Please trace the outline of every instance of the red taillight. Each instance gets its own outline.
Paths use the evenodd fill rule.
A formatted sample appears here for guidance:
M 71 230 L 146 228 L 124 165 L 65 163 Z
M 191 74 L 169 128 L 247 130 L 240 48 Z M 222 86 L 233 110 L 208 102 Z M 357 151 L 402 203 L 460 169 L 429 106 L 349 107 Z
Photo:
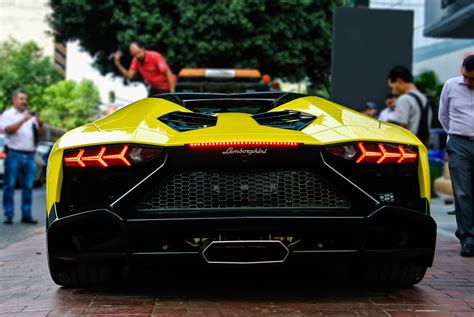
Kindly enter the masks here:
M 5 152 L 1 151 L 0 152 L 0 160 L 2 160 L 6 159 L 7 156 Z
M 196 143 L 192 143 L 188 144 L 189 147 L 194 148 L 211 148 L 215 147 L 234 146 L 246 147 L 263 146 L 287 147 L 297 147 L 302 143 L 292 142 L 278 142 L 256 141 L 237 141 L 235 142 L 210 142 Z
M 103 159 L 109 162 L 110 165 L 110 163 L 114 163 L 118 165 L 122 165 L 131 166 L 131 164 L 127 158 L 128 145 L 124 145 L 120 152 L 114 154 L 110 154 L 103 156 Z
M 373 144 L 369 144 L 365 145 L 361 142 L 359 142 L 358 145 L 359 149 L 361 152 L 360 156 L 356 159 L 356 163 L 366 162 L 367 163 L 372 163 L 378 161 L 379 157 L 383 156 L 382 155 L 377 149 L 377 145 Z
M 102 147 L 97 150 L 94 149 L 96 153 L 88 156 L 84 155 L 81 158 L 82 162 L 87 166 L 89 166 L 108 167 L 108 164 L 104 161 L 103 156 L 106 150 L 106 147 Z
M 418 153 L 408 148 L 406 150 L 403 146 L 399 146 L 399 150 L 401 154 L 401 156 L 397 163 L 409 163 L 416 162 L 416 161 L 418 157 Z
M 416 147 L 412 146 L 390 144 L 384 143 L 362 142 L 358 142 L 356 147 L 352 145 L 345 145 L 331 146 L 327 148 L 328 152 L 336 156 L 349 160 L 355 160 L 356 163 L 371 163 L 382 164 L 413 163 L 417 161 L 418 155 Z
M 75 156 L 71 156 L 67 157 L 64 158 L 65 165 L 69 167 L 77 166 L 81 167 L 85 167 L 87 165 L 82 161 L 82 157 L 84 153 L 84 149 L 80 149 Z
M 78 167 L 82 168 L 91 167 L 97 167 L 106 168 L 110 166 L 130 166 L 135 163 L 139 163 L 153 158 L 157 156 L 161 153 L 161 148 L 153 147 L 132 146 L 126 145 L 105 145 L 101 146 L 89 147 L 71 150 L 66 150 L 64 157 L 64 163 L 66 167 Z

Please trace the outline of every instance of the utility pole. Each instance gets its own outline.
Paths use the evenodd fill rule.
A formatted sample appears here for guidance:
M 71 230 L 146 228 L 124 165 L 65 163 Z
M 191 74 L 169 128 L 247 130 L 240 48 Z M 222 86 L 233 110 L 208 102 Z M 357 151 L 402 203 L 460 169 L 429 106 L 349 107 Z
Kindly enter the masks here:
M 54 52 L 54 62 L 55 64 L 58 68 L 60 72 L 64 79 L 66 76 L 66 66 L 67 52 L 67 48 L 66 43 L 56 42 L 54 44 L 55 51 Z

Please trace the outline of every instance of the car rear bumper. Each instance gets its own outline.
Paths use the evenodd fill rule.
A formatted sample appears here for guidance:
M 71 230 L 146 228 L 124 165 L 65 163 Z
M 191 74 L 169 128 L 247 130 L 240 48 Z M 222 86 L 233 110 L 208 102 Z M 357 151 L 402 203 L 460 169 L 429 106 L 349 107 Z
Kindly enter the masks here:
M 123 219 L 112 211 L 105 209 L 93 210 L 61 218 L 56 217 L 54 205 L 48 220 L 47 239 L 50 264 L 91 262 L 108 260 L 126 265 L 138 262 L 181 263 L 196 263 L 204 266 L 253 264 L 281 264 L 304 263 L 348 257 L 370 261 L 405 262 L 422 266 L 432 266 L 436 239 L 436 224 L 430 216 L 408 209 L 390 206 L 382 206 L 367 216 L 252 216 L 173 218 Z M 264 251 L 260 259 L 256 250 Z M 246 259 L 246 254 L 254 254 Z

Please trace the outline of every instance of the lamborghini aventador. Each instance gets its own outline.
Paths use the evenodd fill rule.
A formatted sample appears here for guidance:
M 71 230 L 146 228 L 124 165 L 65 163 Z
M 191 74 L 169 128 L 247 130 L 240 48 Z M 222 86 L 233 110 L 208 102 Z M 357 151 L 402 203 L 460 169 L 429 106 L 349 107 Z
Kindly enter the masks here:
M 158 266 L 191 265 L 195 268 L 268 266 L 289 267 L 334 260 L 358 262 L 378 281 L 409 285 L 419 282 L 432 264 L 435 249 L 436 225 L 429 213 L 430 185 L 427 149 L 412 133 L 395 125 L 378 121 L 322 98 L 283 92 L 232 94 L 179 93 L 158 95 L 135 102 L 106 117 L 66 133 L 55 145 L 50 155 L 47 176 L 47 243 L 50 274 L 57 284 L 68 286 L 89 286 L 115 279 L 125 270 L 138 263 L 154 263 Z

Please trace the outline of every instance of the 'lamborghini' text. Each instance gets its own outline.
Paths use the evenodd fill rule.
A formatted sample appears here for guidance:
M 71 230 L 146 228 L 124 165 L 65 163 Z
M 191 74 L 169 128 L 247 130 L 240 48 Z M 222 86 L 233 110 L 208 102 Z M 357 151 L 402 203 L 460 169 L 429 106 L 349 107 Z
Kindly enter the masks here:
M 258 154 L 260 155 L 267 154 L 267 148 L 263 149 L 262 148 L 248 149 L 239 148 L 241 149 L 235 149 L 232 147 L 228 147 L 227 150 L 222 152 L 223 155 L 233 155 L 231 154 L 238 155 L 249 155 Z

